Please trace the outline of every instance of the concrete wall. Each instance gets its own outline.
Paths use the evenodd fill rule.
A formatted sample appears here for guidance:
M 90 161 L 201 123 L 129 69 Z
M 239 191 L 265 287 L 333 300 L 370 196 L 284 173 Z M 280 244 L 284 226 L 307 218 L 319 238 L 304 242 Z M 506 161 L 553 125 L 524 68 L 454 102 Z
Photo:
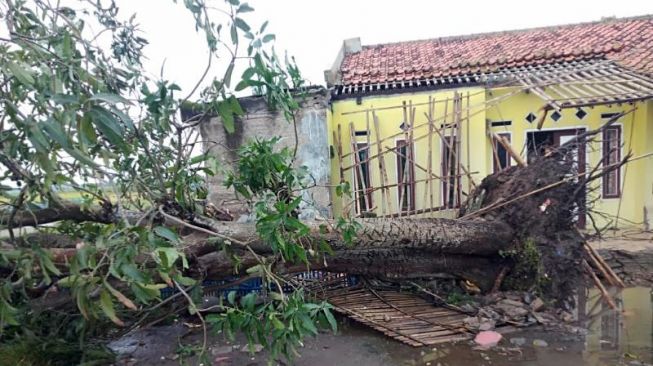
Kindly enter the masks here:
M 328 187 L 330 171 L 329 150 L 327 135 L 326 111 L 328 102 L 328 91 L 322 88 L 315 88 L 308 91 L 297 114 L 297 126 L 299 139 L 296 166 L 305 165 L 318 187 L 307 189 L 303 194 L 305 200 L 312 204 L 302 203 L 300 216 L 305 219 L 331 216 L 330 199 Z M 295 136 L 293 124 L 285 119 L 283 113 L 270 110 L 262 97 L 246 97 L 239 100 L 246 114 L 235 122 L 235 131 L 232 135 L 226 132 L 219 118 L 213 118 L 201 124 L 200 129 L 204 142 L 204 150 L 217 157 L 225 169 L 232 169 L 237 159 L 237 151 L 240 146 L 258 137 L 267 139 L 280 135 L 279 148 L 286 147 L 294 148 Z M 209 201 L 219 207 L 229 209 L 237 218 L 249 212 L 244 201 L 237 199 L 233 189 L 226 189 L 223 184 L 225 173 L 220 173 L 209 180 Z

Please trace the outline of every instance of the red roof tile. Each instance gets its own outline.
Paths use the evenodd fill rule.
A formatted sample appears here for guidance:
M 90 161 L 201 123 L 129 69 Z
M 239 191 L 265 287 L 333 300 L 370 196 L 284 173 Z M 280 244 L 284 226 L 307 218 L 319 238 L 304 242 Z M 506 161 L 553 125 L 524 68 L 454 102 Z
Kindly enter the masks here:
M 597 22 L 464 36 L 366 46 L 359 52 L 346 55 L 340 67 L 342 85 L 369 84 L 430 78 L 444 76 L 452 76 L 481 71 L 490 72 L 501 68 L 553 62 L 605 57 L 616 60 L 622 65 L 653 76 L 653 15 L 639 17 L 606 20 Z

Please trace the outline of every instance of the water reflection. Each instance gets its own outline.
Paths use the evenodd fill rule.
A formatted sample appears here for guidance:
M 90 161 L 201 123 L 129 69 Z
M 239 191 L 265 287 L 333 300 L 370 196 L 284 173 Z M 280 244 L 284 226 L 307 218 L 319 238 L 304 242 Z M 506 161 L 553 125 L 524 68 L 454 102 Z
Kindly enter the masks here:
M 620 311 L 612 311 L 602 299 L 598 290 L 593 288 L 581 293 L 579 297 L 579 305 L 586 303 L 584 307 L 579 306 L 579 309 L 585 309 L 584 313 L 579 314 L 581 320 L 585 321 L 589 331 L 585 341 L 586 364 L 603 364 L 606 357 L 612 360 L 611 356 L 615 354 L 628 357 L 633 356 L 639 357 L 644 362 L 652 362 L 651 356 L 653 341 L 653 292 L 650 288 L 640 287 L 612 291 Z
M 653 364 L 653 293 L 650 288 L 636 287 L 611 291 L 619 308 L 619 311 L 612 310 L 603 300 L 598 290 L 591 288 L 580 291 L 575 317 L 588 331 L 586 335 L 573 335 L 531 328 L 520 332 L 506 335 L 501 347 L 486 351 L 472 350 L 469 343 L 438 346 L 430 349 L 424 347 L 416 357 L 413 351 L 409 357 L 401 345 L 394 354 L 397 365 L 410 365 L 455 366 L 460 365 L 527 366 L 583 366 L 608 366 L 621 365 L 628 366 Z M 524 345 L 517 347 L 509 343 L 510 338 L 523 338 Z M 534 347 L 532 341 L 536 339 L 546 340 L 548 347 Z

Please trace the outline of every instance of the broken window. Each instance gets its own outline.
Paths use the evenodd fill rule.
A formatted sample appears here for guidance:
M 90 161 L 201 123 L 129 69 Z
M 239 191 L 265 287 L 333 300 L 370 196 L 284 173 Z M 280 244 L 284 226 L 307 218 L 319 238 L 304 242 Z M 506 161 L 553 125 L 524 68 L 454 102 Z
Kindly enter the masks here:
M 396 140 L 397 156 L 397 176 L 398 198 L 399 206 L 402 212 L 407 212 L 415 210 L 415 200 L 414 163 L 414 156 L 412 146 L 408 144 L 405 140 Z
M 369 166 L 369 148 L 367 143 L 356 143 L 359 163 L 360 162 L 354 176 L 356 184 L 356 209 L 358 214 L 368 211 L 372 209 L 372 197 L 371 182 Z
M 621 126 L 611 126 L 603 130 L 603 163 L 605 167 L 618 163 L 621 158 Z M 607 172 L 603 177 L 603 198 L 616 198 L 620 197 L 620 179 L 621 169 L 617 168 Z
M 511 158 L 508 152 L 502 144 L 495 140 L 493 140 L 495 145 L 495 149 L 494 151 L 495 155 L 493 160 L 494 162 L 494 171 L 495 173 L 504 169 L 511 166 Z M 506 139 L 510 144 L 511 140 L 511 133 L 497 133 L 498 136 Z

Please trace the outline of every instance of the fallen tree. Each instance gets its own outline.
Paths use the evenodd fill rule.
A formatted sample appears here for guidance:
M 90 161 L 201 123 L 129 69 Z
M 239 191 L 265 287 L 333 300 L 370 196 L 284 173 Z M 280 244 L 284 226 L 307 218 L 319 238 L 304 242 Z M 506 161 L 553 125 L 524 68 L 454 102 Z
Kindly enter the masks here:
M 106 331 L 107 322 L 119 327 L 142 324 L 143 318 L 174 303 L 160 295 L 165 287 L 176 291 L 175 299 L 184 299 L 188 310 L 230 335 L 238 329 L 272 350 L 273 357 L 290 357 L 304 335 L 315 334 L 318 320 L 336 326 L 327 304 L 309 298 L 301 291 L 274 294 L 256 301 L 250 295 L 237 299 L 232 295 L 220 306 L 221 314 L 206 320 L 197 309 L 202 279 L 258 276 L 273 289 L 279 289 L 290 273 L 314 269 L 362 275 L 397 282 L 408 279 L 447 276 L 469 281 L 485 292 L 500 285 L 506 288 L 534 288 L 553 299 L 567 299 L 577 277 L 582 238 L 575 229 L 574 217 L 584 211 L 583 192 L 588 182 L 612 168 L 607 166 L 579 176 L 569 158 L 573 143 L 524 167 L 513 167 L 485 178 L 460 211 L 459 219 L 340 219 L 304 223 L 296 217 L 305 178 L 294 165 L 294 151 L 275 149 L 274 140 L 257 141 L 241 149 L 237 170 L 229 174 L 228 184 L 251 202 L 255 223 L 243 224 L 208 217 L 206 177 L 217 173 L 216 163 L 209 154 L 195 155 L 200 139 L 195 128 L 209 116 L 219 116 L 230 133 L 243 111 L 234 92 L 252 87 L 291 122 L 299 104 L 291 90 L 301 88 L 303 81 L 294 62 L 281 60 L 269 45 L 275 36 L 266 32 L 266 24 L 253 28 L 244 20 L 251 7 L 236 0 L 213 6 L 193 0 L 183 2 L 206 44 L 209 56 L 203 76 L 187 94 L 179 97 L 180 87 L 164 78 L 150 79 L 141 62 L 146 44 L 133 20 L 118 20 L 116 6 L 80 1 L 80 11 L 41 0 L 27 2 L 7 0 L 1 7 L 10 38 L 1 39 L 0 111 L 1 225 L 8 230 L 0 249 L 0 338 L 5 345 L 30 340 L 23 350 L 53 339 L 74 344 L 64 365 L 80 361 L 85 349 L 79 339 Z M 213 58 L 227 59 L 223 76 L 207 80 Z M 250 62 L 241 77 L 231 82 L 235 63 Z M 89 34 L 84 24 L 98 25 L 98 34 Z M 183 107 L 199 111 L 190 117 L 179 113 Z M 98 44 L 111 44 L 110 49 L 102 49 Z M 221 16 L 219 27 L 213 19 Z

